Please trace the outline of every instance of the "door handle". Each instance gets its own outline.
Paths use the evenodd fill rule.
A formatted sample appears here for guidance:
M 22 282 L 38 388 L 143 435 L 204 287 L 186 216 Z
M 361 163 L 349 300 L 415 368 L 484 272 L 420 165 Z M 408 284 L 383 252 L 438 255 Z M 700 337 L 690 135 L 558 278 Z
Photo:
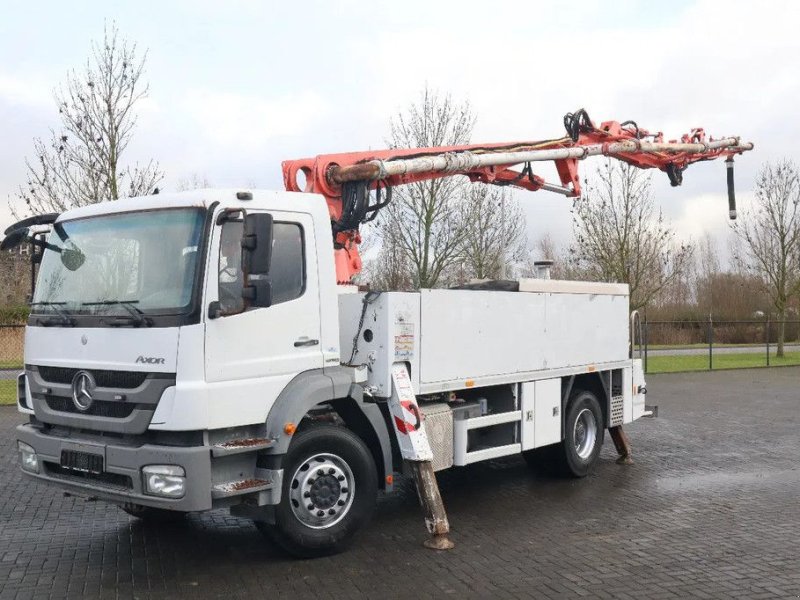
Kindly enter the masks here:
M 315 346 L 319 344 L 319 339 L 300 338 L 294 342 L 294 347 L 302 347 Z

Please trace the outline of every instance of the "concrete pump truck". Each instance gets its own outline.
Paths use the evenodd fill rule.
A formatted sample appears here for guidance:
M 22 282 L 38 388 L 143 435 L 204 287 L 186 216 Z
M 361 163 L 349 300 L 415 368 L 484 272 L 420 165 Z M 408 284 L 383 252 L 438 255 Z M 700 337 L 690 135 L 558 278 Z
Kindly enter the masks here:
M 690 163 L 727 158 L 730 217 L 734 218 L 733 157 L 753 147 L 735 137 L 709 139 L 701 128 L 670 142 L 630 121 L 594 124 L 583 110 L 565 116 L 566 136 L 545 141 L 394 150 L 326 155 L 282 163 L 286 191 L 202 190 L 105 202 L 22 220 L 6 230 L 2 248 L 33 244 L 38 275 L 25 336 L 25 369 L 18 379 L 18 408 L 29 420 L 16 429 L 20 468 L 34 480 L 115 503 L 136 518 L 160 520 L 225 506 L 235 515 L 253 519 L 264 533 L 295 556 L 316 556 L 341 550 L 372 516 L 379 490 L 391 494 L 399 471 L 414 476 L 434 548 L 448 548 L 448 525 L 434 472 L 515 454 L 556 464 L 566 474 L 582 478 L 594 467 L 607 429 L 625 463 L 631 450 L 621 427 L 646 414 L 644 377 L 640 360 L 633 358 L 627 284 L 560 281 L 547 278 L 475 282 L 454 290 L 368 291 L 350 283 L 361 270 L 359 227 L 390 202 L 393 187 L 417 181 L 459 175 L 477 182 L 580 197 L 579 161 L 594 155 L 612 157 L 638 167 L 661 169 L 676 186 Z M 559 181 L 547 181 L 533 172 L 538 161 L 554 161 Z

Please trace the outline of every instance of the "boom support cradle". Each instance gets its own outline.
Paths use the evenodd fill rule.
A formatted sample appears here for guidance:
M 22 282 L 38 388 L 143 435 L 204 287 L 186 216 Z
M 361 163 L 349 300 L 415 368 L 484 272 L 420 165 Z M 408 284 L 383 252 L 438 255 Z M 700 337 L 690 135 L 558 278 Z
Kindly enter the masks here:
M 650 133 L 631 121 L 606 121 L 596 128 L 584 109 L 565 115 L 566 137 L 535 142 L 500 143 L 408 149 L 395 149 L 322 155 L 311 158 L 284 161 L 282 165 L 285 188 L 289 191 L 320 193 L 326 198 L 333 226 L 337 277 L 338 283 L 348 283 L 361 271 L 362 263 L 358 250 L 361 239 L 358 228 L 360 224 L 369 221 L 390 199 L 391 188 L 398 185 L 457 175 L 464 175 L 472 182 L 512 186 L 531 191 L 546 190 L 574 198 L 581 196 L 578 163 L 589 156 L 609 156 L 642 169 L 656 168 L 667 173 L 673 186 L 681 185 L 683 171 L 694 162 L 725 158 L 728 163 L 728 178 L 731 218 L 736 214 L 732 191 L 732 161 L 734 156 L 753 149 L 753 143 L 742 143 L 738 137 L 715 139 L 707 136 L 702 128 L 693 129 L 678 140 L 665 141 L 662 132 Z M 548 182 L 533 173 L 531 162 L 554 161 L 560 182 Z M 370 206 L 368 201 L 368 190 L 376 190 L 377 202 Z M 521 164 L 525 166 L 519 171 L 511 168 Z

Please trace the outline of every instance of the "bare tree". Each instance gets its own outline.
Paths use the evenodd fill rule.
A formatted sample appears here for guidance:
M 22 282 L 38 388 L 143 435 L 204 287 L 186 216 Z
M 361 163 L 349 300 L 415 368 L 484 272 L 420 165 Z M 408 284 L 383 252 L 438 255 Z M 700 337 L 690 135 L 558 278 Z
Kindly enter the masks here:
M 182 178 L 179 180 L 176 186 L 176 190 L 180 192 L 200 189 L 211 188 L 213 185 L 205 174 L 201 174 L 194 172 L 190 176 Z
M 691 275 L 694 281 L 694 296 L 698 309 L 704 309 L 708 315 L 714 314 L 715 304 L 722 298 L 716 298 L 715 289 L 715 283 L 722 271 L 721 265 L 714 238 L 707 232 L 697 245 L 697 252 Z
M 688 264 L 692 254 L 691 246 L 676 244 L 674 232 L 655 209 L 650 192 L 650 177 L 635 167 L 609 159 L 599 171 L 596 182 L 587 185 L 585 197 L 575 203 L 573 213 L 573 232 L 575 240 L 570 250 L 572 266 L 592 278 L 629 284 L 631 309 L 635 310 L 646 305 L 663 289 L 678 277 Z
M 467 235 L 465 218 L 459 206 L 463 198 L 467 179 L 459 177 L 445 177 L 400 186 L 394 190 L 394 199 L 383 211 L 379 218 L 378 234 L 383 242 L 388 240 L 393 252 L 400 253 L 402 261 L 410 266 L 413 284 L 422 288 L 435 287 L 444 273 L 458 261 Z M 475 120 L 468 103 L 456 104 L 449 94 L 443 95 L 426 87 L 417 101 L 391 119 L 389 144 L 394 148 L 405 148 L 460 145 L 469 142 Z
M 777 344 L 777 356 L 784 357 L 785 323 L 788 305 L 792 298 L 800 293 L 800 172 L 795 162 L 783 160 L 774 164 L 766 163 L 757 176 L 755 190 L 755 202 L 752 209 L 743 211 L 739 220 L 733 224 L 733 231 L 742 242 L 743 254 L 739 258 L 751 271 L 759 275 L 767 287 L 776 315 L 780 321 Z
M 372 289 L 381 290 L 409 290 L 414 288 L 412 268 L 400 245 L 399 236 L 390 230 L 385 230 L 382 235 L 376 257 L 366 262 L 365 267 L 364 280 L 369 282 Z M 368 244 L 364 244 L 361 249 L 368 251 Z
M 66 84 L 56 90 L 55 95 L 61 120 L 60 130 L 51 130 L 50 140 L 34 139 L 35 160 L 26 160 L 28 174 L 27 185 L 19 187 L 18 197 L 25 207 L 11 206 L 12 213 L 31 213 L 60 212 L 72 207 L 87 205 L 107 199 L 150 194 L 163 176 L 156 162 L 124 166 L 121 159 L 129 144 L 136 124 L 135 106 L 148 94 L 148 86 L 142 79 L 146 58 L 137 54 L 136 44 L 120 39 L 118 30 L 114 24 L 105 28 L 102 43 L 92 43 L 92 53 L 83 71 L 73 71 L 68 74 Z
M 466 218 L 464 246 L 462 254 L 467 277 L 479 279 L 493 279 L 509 277 L 510 265 L 522 256 L 524 249 L 522 242 L 525 234 L 525 219 L 519 204 L 503 189 L 494 188 L 481 184 L 472 184 L 466 191 L 463 212 Z

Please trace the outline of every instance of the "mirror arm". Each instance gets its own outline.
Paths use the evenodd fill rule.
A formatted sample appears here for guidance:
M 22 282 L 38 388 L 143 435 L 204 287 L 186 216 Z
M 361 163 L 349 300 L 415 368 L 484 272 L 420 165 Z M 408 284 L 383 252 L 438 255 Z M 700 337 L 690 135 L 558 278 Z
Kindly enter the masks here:
M 219 300 L 215 300 L 210 303 L 208 309 L 208 316 L 210 319 L 214 319 L 222 317 L 232 316 L 240 314 L 246 311 L 249 306 L 245 301 L 240 309 L 230 310 L 224 310 L 221 308 L 221 304 Z
M 48 249 L 54 251 L 58 253 L 62 253 L 63 249 L 42 239 L 32 238 L 28 238 L 26 241 L 31 244 L 42 249 Z

